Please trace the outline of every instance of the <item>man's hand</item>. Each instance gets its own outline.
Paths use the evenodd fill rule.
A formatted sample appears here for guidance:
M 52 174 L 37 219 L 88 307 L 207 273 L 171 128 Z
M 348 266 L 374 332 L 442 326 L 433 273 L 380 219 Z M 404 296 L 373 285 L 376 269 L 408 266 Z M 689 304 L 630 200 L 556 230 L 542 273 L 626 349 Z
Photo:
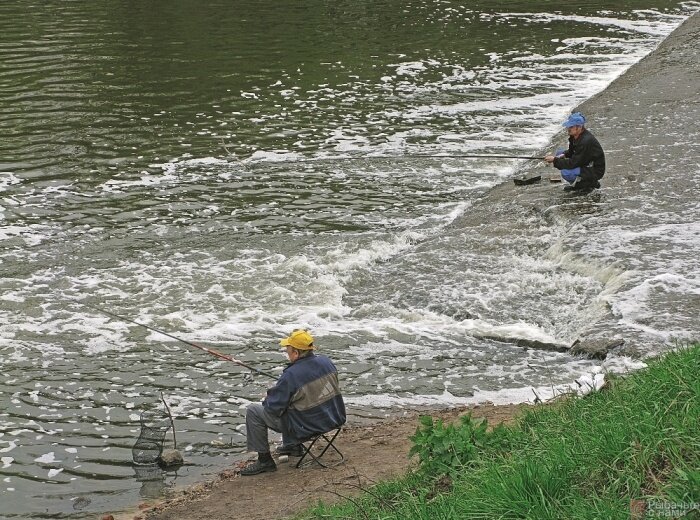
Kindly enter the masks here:
M 547 155 L 544 157 L 544 161 L 551 164 L 554 161 L 555 157 L 554 155 Z

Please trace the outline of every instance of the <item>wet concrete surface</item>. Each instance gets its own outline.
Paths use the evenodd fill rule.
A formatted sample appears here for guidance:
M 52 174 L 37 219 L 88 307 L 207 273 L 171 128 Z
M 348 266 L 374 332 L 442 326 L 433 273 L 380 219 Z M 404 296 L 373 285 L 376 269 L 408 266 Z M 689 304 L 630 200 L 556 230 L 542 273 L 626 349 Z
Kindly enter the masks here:
M 543 235 L 542 245 L 532 252 L 558 264 L 562 271 L 572 270 L 600 280 L 600 292 L 593 307 L 570 319 L 576 322 L 577 353 L 584 353 L 589 344 L 598 358 L 606 347 L 619 354 L 641 357 L 661 353 L 679 341 L 700 337 L 700 298 L 697 274 L 700 243 L 699 225 L 700 161 L 699 132 L 700 110 L 700 14 L 693 15 L 655 50 L 614 81 L 607 89 L 575 108 L 587 115 L 587 126 L 605 147 L 607 166 L 601 189 L 584 196 L 563 191 L 564 183 L 549 182 L 558 170 L 534 161 L 525 165 L 517 177 L 543 176 L 540 182 L 522 186 L 509 181 L 492 189 L 455 225 L 464 236 L 509 235 L 512 242 L 536 243 L 537 234 Z M 564 131 L 556 135 L 543 155 L 567 142 Z M 634 309 L 635 290 L 646 299 L 642 308 Z

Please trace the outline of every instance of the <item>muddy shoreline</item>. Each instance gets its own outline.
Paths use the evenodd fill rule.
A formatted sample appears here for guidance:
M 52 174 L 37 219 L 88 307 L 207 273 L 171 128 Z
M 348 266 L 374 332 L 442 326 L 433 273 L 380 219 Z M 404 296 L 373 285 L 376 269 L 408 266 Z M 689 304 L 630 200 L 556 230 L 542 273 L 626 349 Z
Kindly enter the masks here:
M 420 415 L 429 415 L 450 422 L 469 412 L 474 417 L 485 418 L 490 425 L 513 422 L 530 404 L 500 405 L 485 404 L 450 409 L 414 411 L 405 416 L 377 422 L 373 424 L 346 426 L 336 442 L 346 460 L 342 465 L 326 469 L 312 466 L 301 469 L 294 468 L 295 459 L 279 463 L 277 472 L 242 478 L 237 471 L 239 465 L 246 464 L 245 460 L 221 471 L 213 478 L 183 489 L 177 489 L 162 500 L 141 502 L 134 510 L 113 515 L 115 520 L 145 520 L 234 518 L 243 518 L 254 520 L 289 517 L 319 501 L 335 502 L 357 494 L 377 481 L 397 477 L 405 473 L 415 462 L 407 457 L 411 444 L 409 437 L 415 433 Z

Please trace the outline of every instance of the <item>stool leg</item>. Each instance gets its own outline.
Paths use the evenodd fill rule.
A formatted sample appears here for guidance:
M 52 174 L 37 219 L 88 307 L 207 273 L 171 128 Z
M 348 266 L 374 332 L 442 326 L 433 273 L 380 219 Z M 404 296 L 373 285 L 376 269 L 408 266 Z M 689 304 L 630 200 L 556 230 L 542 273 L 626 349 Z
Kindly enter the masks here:
M 322 467 L 327 468 L 331 466 L 323 463 L 321 459 L 326 453 L 330 447 L 337 453 L 341 460 L 331 465 L 333 466 L 338 465 L 344 462 L 344 456 L 334 444 L 335 440 L 339 434 L 342 428 L 338 428 L 333 435 L 329 438 L 328 432 L 316 436 L 310 439 L 310 443 L 308 447 L 302 445 L 304 448 L 304 452 L 296 465 L 297 468 L 304 466 L 314 463 L 314 461 Z M 326 445 L 322 451 L 318 456 L 313 453 L 312 449 L 321 438 L 325 439 Z M 312 460 L 304 463 L 304 461 L 308 455 Z

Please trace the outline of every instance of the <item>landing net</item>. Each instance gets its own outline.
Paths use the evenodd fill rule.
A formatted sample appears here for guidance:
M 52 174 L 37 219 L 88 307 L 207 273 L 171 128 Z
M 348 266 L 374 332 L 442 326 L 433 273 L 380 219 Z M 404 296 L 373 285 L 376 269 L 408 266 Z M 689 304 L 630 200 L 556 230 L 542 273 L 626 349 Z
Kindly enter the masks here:
M 141 430 L 138 438 L 132 449 L 133 461 L 137 464 L 155 464 L 162 453 L 166 434 L 171 426 L 170 418 L 166 413 L 159 411 L 143 411 L 140 417 Z

